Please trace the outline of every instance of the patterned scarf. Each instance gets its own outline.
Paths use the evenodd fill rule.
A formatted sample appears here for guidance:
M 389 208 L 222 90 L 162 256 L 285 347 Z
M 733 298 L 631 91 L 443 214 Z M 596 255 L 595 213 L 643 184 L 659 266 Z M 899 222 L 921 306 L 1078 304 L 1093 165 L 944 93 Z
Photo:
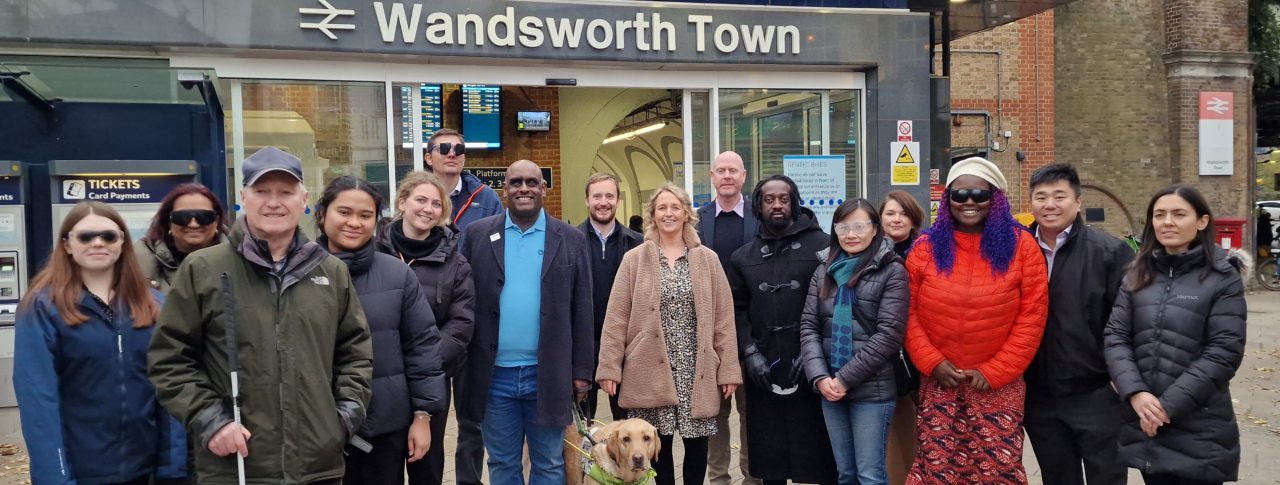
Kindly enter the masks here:
M 829 266 L 827 272 L 833 279 L 837 285 L 832 321 L 830 366 L 833 371 L 841 368 L 850 361 L 854 352 L 853 340 L 854 322 L 853 308 L 856 302 L 856 294 L 854 288 L 847 284 L 852 277 L 855 269 L 858 265 L 860 255 L 852 255 L 842 252 L 840 256 Z

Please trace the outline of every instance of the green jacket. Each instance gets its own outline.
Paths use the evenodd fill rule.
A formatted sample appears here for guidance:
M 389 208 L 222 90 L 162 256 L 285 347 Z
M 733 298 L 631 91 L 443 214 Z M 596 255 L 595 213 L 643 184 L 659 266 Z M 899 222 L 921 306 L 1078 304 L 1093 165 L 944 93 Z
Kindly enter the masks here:
M 267 244 L 247 236 L 242 218 L 224 243 L 190 254 L 172 278 L 170 291 L 157 322 L 148 356 L 149 374 L 162 405 L 184 423 L 195 446 L 195 469 L 200 483 L 237 483 L 237 467 L 234 455 L 217 458 L 206 445 L 216 431 L 232 420 L 230 370 L 227 343 L 228 316 L 233 318 L 238 362 L 242 424 L 252 433 L 245 462 L 247 483 L 298 484 L 342 477 L 344 443 L 362 423 L 371 392 L 372 343 L 363 312 L 346 265 L 297 232 L 282 269 L 273 271 Z M 223 274 L 230 287 L 233 303 L 224 298 Z
M 137 239 L 134 243 L 134 250 L 145 278 L 150 286 L 163 294 L 167 294 L 170 286 L 170 282 L 181 263 L 173 253 L 164 240 L 150 241 L 143 239 Z M 215 245 L 222 242 L 224 236 L 220 233 L 215 236 Z

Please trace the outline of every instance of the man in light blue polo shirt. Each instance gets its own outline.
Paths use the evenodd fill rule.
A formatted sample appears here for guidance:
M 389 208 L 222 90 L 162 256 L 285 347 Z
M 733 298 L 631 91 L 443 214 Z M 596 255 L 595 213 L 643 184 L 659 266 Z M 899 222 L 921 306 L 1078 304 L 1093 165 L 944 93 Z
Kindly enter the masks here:
M 594 369 L 594 348 L 591 271 L 583 233 L 546 213 L 543 204 L 547 189 L 538 165 L 524 159 L 509 166 L 503 187 L 508 211 L 476 221 L 465 228 L 460 251 L 470 261 L 476 294 L 475 332 L 468 348 L 457 404 L 459 416 L 481 422 L 491 482 L 502 485 L 523 483 L 522 450 L 527 440 L 532 468 L 530 484 L 564 484 L 563 430 L 571 421 L 573 400 L 588 391 Z

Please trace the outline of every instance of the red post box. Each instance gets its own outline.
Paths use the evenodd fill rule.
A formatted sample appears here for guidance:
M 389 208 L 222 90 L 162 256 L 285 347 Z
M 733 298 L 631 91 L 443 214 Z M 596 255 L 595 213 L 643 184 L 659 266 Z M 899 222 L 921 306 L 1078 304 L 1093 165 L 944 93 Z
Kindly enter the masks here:
M 1227 249 L 1238 249 L 1243 247 L 1244 239 L 1244 226 L 1247 220 L 1240 218 L 1219 218 L 1214 221 L 1216 228 L 1215 239 L 1219 245 Z

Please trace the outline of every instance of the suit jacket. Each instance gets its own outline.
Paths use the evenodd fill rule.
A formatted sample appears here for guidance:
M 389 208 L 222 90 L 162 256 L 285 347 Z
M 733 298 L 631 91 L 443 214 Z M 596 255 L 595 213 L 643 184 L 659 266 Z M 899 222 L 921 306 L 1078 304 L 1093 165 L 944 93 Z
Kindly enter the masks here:
M 541 312 L 539 337 L 536 418 L 538 424 L 548 426 L 567 426 L 571 421 L 570 403 L 573 396 L 573 379 L 592 380 L 594 368 L 594 338 L 591 270 L 583 234 L 575 228 L 547 214 L 544 253 L 541 276 Z M 504 234 L 506 216 L 504 212 L 475 221 L 466 227 L 459 251 L 470 261 L 475 289 L 475 306 L 474 333 L 468 347 L 468 355 L 458 380 L 457 413 L 478 423 L 483 420 L 497 353 L 500 315 L 500 297 L 504 280 L 504 238 L 491 238 L 491 234 Z
M 710 248 L 715 243 L 715 217 L 719 208 L 714 199 L 710 203 L 697 209 L 699 220 L 697 230 L 699 238 Z M 743 223 L 743 238 L 744 244 L 753 241 L 757 232 L 759 222 L 753 211 L 752 203 L 748 194 L 744 193 Z

